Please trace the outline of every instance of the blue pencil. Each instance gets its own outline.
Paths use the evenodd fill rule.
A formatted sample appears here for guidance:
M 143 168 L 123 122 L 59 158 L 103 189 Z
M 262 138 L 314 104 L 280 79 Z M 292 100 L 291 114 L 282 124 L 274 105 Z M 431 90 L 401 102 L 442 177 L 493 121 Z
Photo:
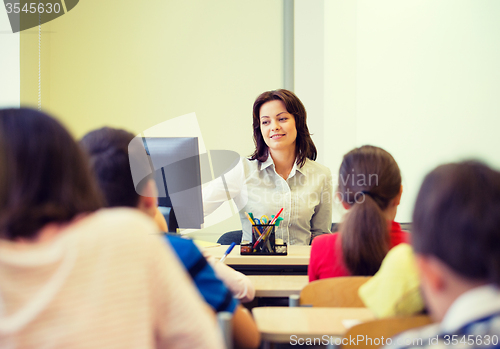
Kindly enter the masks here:
M 220 262 L 224 262 L 224 261 L 229 253 L 230 253 L 236 244 L 234 241 L 228 248 L 220 260 Z

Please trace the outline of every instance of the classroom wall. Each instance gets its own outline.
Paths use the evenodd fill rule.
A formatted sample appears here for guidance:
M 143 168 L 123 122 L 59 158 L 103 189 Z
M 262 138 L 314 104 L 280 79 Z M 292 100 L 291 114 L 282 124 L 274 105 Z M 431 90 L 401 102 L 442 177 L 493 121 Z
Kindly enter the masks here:
M 196 113 L 207 149 L 231 149 L 245 156 L 253 151 L 252 130 L 252 104 L 257 95 L 266 90 L 280 88 L 282 84 L 282 2 L 263 0 L 177 0 L 148 2 L 144 4 L 129 0 L 116 1 L 81 0 L 74 9 L 58 19 L 43 25 L 42 52 L 48 55 L 42 66 L 43 81 L 42 102 L 44 108 L 58 116 L 78 138 L 92 129 L 106 125 L 125 128 L 138 133 L 166 120 L 192 112 Z M 24 81 L 23 98 L 25 103 L 36 104 L 36 86 L 38 70 L 33 69 L 38 63 L 38 44 L 31 32 L 22 32 Z M 224 232 L 241 228 L 237 215 L 201 233 L 217 236 Z
M 20 54 L 19 33 L 13 33 L 10 24 L 6 11 L 0 11 L 0 108 L 9 107 L 19 107 L 20 103 L 20 69 L 19 58 Z
M 417 191 L 425 173 L 440 163 L 472 157 L 483 159 L 500 168 L 500 159 L 496 154 L 500 141 L 495 132 L 499 128 L 500 56 L 500 2 L 493 0 L 433 0 L 410 1 L 385 0 L 319 1 L 295 0 L 295 90 L 309 111 L 309 126 L 319 150 L 318 160 L 336 173 L 343 155 L 353 147 L 368 144 L 381 146 L 393 154 L 402 169 L 404 192 L 397 219 L 402 222 L 411 221 L 411 212 Z M 21 33 L 21 102 L 36 105 L 38 96 L 38 60 L 40 55 L 42 107 L 56 114 L 78 138 L 90 129 L 106 125 L 122 127 L 139 132 L 168 119 L 196 111 L 207 149 L 231 149 L 248 156 L 253 147 L 251 133 L 251 104 L 259 92 L 282 87 L 282 1 L 256 0 L 231 1 L 175 0 L 139 7 L 132 1 L 110 2 L 86 0 L 66 15 L 43 25 L 41 52 L 38 52 L 38 28 Z M 238 217 L 233 218 L 200 232 L 212 239 L 226 231 L 240 228 Z M 338 204 L 334 210 L 334 221 L 340 221 L 343 211 Z
M 500 139 L 497 135 L 500 124 L 500 28 L 500 2 L 492 0 L 449 0 L 433 1 L 363 0 L 351 1 L 333 0 L 323 2 L 324 44 L 324 77 L 311 82 L 323 88 L 323 114 L 325 163 L 336 174 L 344 153 L 357 146 L 368 144 L 381 146 L 393 155 L 402 170 L 404 191 L 397 219 L 401 222 L 410 222 L 414 201 L 424 175 L 440 163 L 472 158 L 481 159 L 496 167 L 500 168 Z M 319 58 L 303 56 L 301 75 L 307 73 L 307 66 L 317 63 Z M 344 211 L 337 204 L 334 213 L 334 221 L 338 221 Z M 317 35 L 318 28 L 311 28 L 310 35 Z
M 325 18 L 324 14 L 325 0 L 294 0 L 295 9 L 294 16 L 295 30 L 294 51 L 295 63 L 294 67 L 295 85 L 294 91 L 299 97 L 306 108 L 307 114 L 307 124 L 313 140 L 318 150 L 317 161 L 323 164 L 329 153 L 325 149 L 325 138 L 324 117 L 325 93 L 324 89 L 325 83 Z

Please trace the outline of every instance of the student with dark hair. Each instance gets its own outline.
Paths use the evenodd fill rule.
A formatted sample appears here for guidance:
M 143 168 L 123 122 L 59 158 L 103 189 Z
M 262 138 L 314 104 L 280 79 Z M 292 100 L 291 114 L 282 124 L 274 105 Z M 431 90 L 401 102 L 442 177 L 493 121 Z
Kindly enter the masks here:
M 413 214 L 412 239 L 424 297 L 431 316 L 437 323 L 433 325 L 404 333 L 392 340 L 394 347 L 408 348 L 435 347 L 477 347 L 498 348 L 500 341 L 500 183 L 500 173 L 481 163 L 470 161 L 439 166 L 425 177 L 417 198 Z M 413 345 L 401 345 L 406 341 Z
M 150 178 L 142 182 L 142 188 L 135 189 L 131 171 L 129 156 L 134 156 L 129 147 L 135 136 L 131 133 L 124 130 L 105 127 L 88 133 L 81 139 L 80 144 L 89 155 L 91 167 L 95 174 L 108 206 L 112 207 L 121 206 L 136 208 L 153 218 L 157 210 L 157 193 L 154 179 Z M 260 335 L 249 312 L 234 299 L 231 292 L 217 276 L 222 276 L 222 280 L 227 282 L 232 291 L 241 298 L 253 298 L 254 290 L 250 280 L 246 276 L 215 260 L 214 270 L 191 240 L 175 236 L 167 235 L 166 239 L 172 246 L 192 278 L 203 297 L 215 312 L 227 311 L 233 313 L 233 331 L 235 344 L 240 348 L 256 348 L 260 342 Z M 140 161 L 134 161 L 136 165 Z
M 101 191 L 104 195 L 104 202 L 106 207 L 136 207 L 150 216 L 154 217 L 156 222 L 162 231 L 168 231 L 165 219 L 157 209 L 156 200 L 157 196 L 153 181 L 146 180 L 141 182 L 136 190 L 133 184 L 132 176 L 130 171 L 128 145 L 134 137 L 134 135 L 124 130 L 105 127 L 104 128 L 91 132 L 84 136 L 80 142 L 89 157 L 91 168 L 97 179 Z M 150 195 L 141 197 L 137 194 L 137 191 Z
M 340 233 L 318 237 L 313 243 L 308 271 L 310 281 L 326 278 L 342 276 L 357 275 L 369 276 L 376 273 L 388 251 L 397 244 L 409 241 L 409 234 L 402 231 L 400 225 L 394 221 L 402 193 L 401 176 L 399 168 L 393 157 L 387 152 L 380 148 L 366 145 L 351 151 L 344 156 L 339 172 L 338 195 L 344 207 L 348 210 L 340 227 Z
M 90 173 L 85 156 L 76 143 L 59 122 L 43 113 L 28 109 L 0 109 L 0 158 L 2 162 L 0 185 L 0 347 L 92 348 L 112 347 L 117 348 L 222 348 L 222 340 L 213 319 L 169 246 L 156 236 L 157 227 L 142 214 L 130 209 L 100 210 L 102 204 L 101 195 Z
M 234 198 L 239 210 L 243 231 L 243 240 L 252 241 L 252 228 L 244 212 L 251 212 L 255 218 L 276 214 L 283 207 L 283 212 L 281 216 L 284 220 L 277 229 L 276 236 L 289 244 L 308 245 L 315 236 L 330 232 L 332 208 L 332 179 L 329 169 L 315 161 L 317 153 L 306 123 L 307 116 L 305 108 L 297 96 L 290 91 L 282 89 L 262 93 L 255 101 L 253 107 L 253 130 L 255 150 L 250 159 L 242 159 L 238 168 L 232 173 L 226 174 L 224 180 L 218 179 L 204 190 L 204 211 L 206 215 L 214 211 L 227 197 Z

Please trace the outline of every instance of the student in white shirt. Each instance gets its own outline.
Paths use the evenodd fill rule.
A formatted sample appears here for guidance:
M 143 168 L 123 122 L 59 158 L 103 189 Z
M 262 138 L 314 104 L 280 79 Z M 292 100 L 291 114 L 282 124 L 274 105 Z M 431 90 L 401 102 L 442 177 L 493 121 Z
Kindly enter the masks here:
M 54 119 L 38 111 L 27 109 L 0 109 L 0 251 L 0 348 L 7 348 L 204 348 L 223 349 L 221 334 L 214 319 L 168 244 L 161 240 L 155 223 L 144 214 L 132 209 L 120 209 L 98 210 L 102 205 L 101 197 L 91 176 L 83 153 L 67 131 Z
M 262 93 L 255 101 L 253 107 L 253 131 L 256 148 L 250 159 L 242 159 L 236 167 L 204 188 L 203 194 L 205 215 L 210 214 L 226 200 L 231 197 L 239 208 L 244 240 L 252 241 L 252 227 L 244 213 L 251 212 L 258 219 L 265 215 L 270 218 L 283 208 L 282 221 L 276 232 L 276 238 L 281 238 L 290 245 L 308 245 L 314 236 L 330 232 L 332 208 L 332 176 L 328 168 L 315 162 L 317 152 L 306 123 L 306 111 L 300 100 L 290 91 L 281 89 Z

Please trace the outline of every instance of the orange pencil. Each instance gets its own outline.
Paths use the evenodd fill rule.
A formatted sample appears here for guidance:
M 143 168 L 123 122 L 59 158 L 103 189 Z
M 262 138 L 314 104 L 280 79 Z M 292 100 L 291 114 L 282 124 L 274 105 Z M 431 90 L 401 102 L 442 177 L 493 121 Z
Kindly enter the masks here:
M 247 212 L 244 212 L 245 215 L 252 225 L 252 229 L 256 232 L 257 232 L 258 236 L 260 237 L 261 234 L 260 233 L 256 226 L 255 228 L 255 223 L 251 217 Z

